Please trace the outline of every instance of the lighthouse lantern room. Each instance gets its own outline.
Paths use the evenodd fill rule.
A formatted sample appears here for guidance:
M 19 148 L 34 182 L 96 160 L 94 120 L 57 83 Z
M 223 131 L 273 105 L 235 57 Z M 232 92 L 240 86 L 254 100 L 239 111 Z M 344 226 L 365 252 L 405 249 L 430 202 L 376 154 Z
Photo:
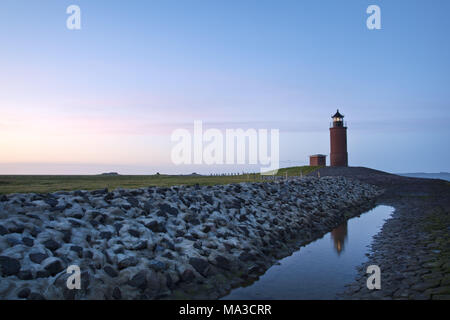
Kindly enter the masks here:
M 340 167 L 338 166 L 347 167 L 348 165 L 347 140 L 347 128 L 345 125 L 343 120 L 344 116 L 338 111 L 332 116 L 333 122 L 332 126 L 330 128 L 330 166 L 335 167 Z

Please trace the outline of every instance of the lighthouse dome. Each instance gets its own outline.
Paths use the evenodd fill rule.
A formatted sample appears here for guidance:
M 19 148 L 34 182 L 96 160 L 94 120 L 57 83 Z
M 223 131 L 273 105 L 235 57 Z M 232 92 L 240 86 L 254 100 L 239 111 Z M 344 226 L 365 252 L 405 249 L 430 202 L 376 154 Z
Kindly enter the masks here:
M 337 108 L 337 112 L 332 116 L 333 120 L 335 118 L 342 118 L 345 116 L 341 114 L 340 113 L 338 109 Z

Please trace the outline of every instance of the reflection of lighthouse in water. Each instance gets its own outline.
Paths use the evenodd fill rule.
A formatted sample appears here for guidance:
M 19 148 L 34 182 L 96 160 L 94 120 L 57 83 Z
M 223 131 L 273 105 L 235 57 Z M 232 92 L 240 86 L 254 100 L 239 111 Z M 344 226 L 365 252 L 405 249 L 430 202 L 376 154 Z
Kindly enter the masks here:
M 336 228 L 332 231 L 331 232 L 331 237 L 334 243 L 335 250 L 336 250 L 339 256 L 344 249 L 345 243 L 347 239 L 347 221 Z

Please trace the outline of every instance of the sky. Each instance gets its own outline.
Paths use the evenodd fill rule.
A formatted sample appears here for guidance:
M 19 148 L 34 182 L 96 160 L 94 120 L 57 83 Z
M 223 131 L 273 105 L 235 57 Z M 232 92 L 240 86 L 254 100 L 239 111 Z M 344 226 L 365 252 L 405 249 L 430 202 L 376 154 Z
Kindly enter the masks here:
M 192 129 L 194 120 L 201 120 L 208 127 L 224 130 L 228 128 L 263 128 L 280 130 L 280 167 L 307 164 L 309 154 L 329 154 L 329 122 L 338 107 L 348 124 L 349 165 L 370 167 L 391 172 L 432 172 L 449 171 L 450 110 L 450 18 L 450 2 L 446 0 L 347 1 L 287 0 L 141 0 L 120 1 L 104 0 L 1 0 L 0 5 L 0 174 L 95 174 L 112 170 L 125 174 L 236 172 L 249 170 L 249 166 L 174 165 L 171 160 L 171 133 L 178 128 Z M 381 8 L 381 30 L 370 30 L 366 27 L 367 7 L 374 4 Z M 81 30 L 68 30 L 66 8 L 74 4 L 81 8 Z

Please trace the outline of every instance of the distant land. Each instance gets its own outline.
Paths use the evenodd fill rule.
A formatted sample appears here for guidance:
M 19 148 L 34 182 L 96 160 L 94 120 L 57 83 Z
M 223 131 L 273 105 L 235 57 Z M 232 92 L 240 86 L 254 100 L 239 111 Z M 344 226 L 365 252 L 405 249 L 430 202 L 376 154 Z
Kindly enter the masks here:
M 449 172 L 431 173 L 427 173 L 419 172 L 417 173 L 397 173 L 397 175 L 409 177 L 423 178 L 434 179 L 441 179 L 443 180 L 450 181 L 450 174 Z

